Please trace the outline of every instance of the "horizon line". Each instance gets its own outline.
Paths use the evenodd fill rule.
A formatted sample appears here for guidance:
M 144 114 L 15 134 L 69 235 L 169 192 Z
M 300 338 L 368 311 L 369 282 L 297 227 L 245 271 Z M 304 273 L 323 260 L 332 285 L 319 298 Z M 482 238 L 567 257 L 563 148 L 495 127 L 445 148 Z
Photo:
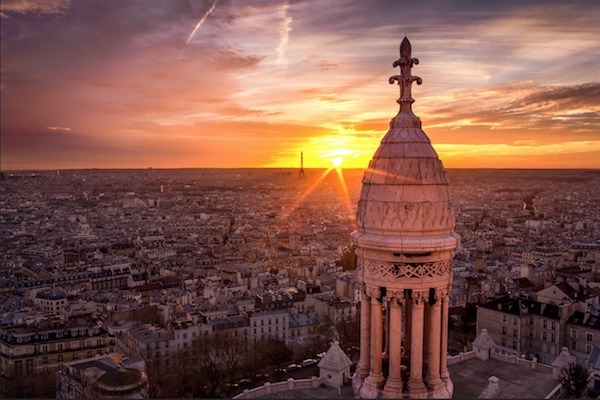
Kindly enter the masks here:
M 101 171 L 128 170 L 138 170 L 142 171 L 155 170 L 194 170 L 198 169 L 225 170 L 287 170 L 296 171 L 300 169 L 299 167 L 83 167 L 81 168 L 57 168 L 35 169 L 8 169 L 0 170 L 0 173 L 27 172 L 41 172 L 64 171 L 82 171 L 97 170 Z M 548 168 L 540 167 L 536 168 L 520 167 L 445 167 L 444 170 L 544 170 L 548 171 L 555 170 L 575 171 L 579 170 L 594 171 L 600 171 L 600 167 L 562 168 Z M 325 170 L 329 167 L 304 167 L 305 170 Z M 340 167 L 341 170 L 360 170 L 364 171 L 369 168 L 348 168 Z

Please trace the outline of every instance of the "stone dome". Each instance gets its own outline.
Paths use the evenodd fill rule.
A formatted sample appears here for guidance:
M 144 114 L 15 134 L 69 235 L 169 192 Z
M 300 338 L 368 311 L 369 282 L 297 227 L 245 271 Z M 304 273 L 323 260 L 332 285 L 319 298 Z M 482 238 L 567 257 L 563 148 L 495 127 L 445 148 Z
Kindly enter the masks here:
M 411 106 L 413 100 L 410 95 L 410 84 L 404 89 L 398 102 L 401 106 L 399 113 L 390 121 L 390 129 L 383 138 L 364 175 L 357 213 L 357 230 L 352 234 L 354 242 L 362 247 L 383 249 L 387 248 L 410 252 L 419 252 L 436 251 L 455 248 L 458 242 L 457 236 L 454 232 L 454 218 L 449 196 L 447 175 L 443 165 L 426 134 L 421 128 L 421 121 L 412 113 Z M 415 80 L 420 83 L 422 79 L 408 75 L 410 79 Z M 400 77 L 391 77 L 390 82 L 395 79 L 402 83 Z

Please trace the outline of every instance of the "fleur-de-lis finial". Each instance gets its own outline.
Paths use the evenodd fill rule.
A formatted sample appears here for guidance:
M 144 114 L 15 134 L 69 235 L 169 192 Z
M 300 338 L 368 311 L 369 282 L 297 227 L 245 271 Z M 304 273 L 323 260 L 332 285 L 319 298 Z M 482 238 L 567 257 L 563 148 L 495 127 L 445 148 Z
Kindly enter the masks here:
M 400 58 L 393 63 L 394 68 L 398 66 L 400 67 L 400 75 L 394 75 L 389 78 L 389 83 L 392 84 L 398 82 L 400 89 L 400 97 L 397 101 L 400 105 L 400 109 L 399 114 L 408 115 L 413 115 L 411 106 L 414 101 L 411 94 L 412 84 L 415 80 L 418 85 L 422 84 L 422 79 L 417 76 L 413 76 L 411 72 L 413 65 L 419 64 L 419 60 L 416 58 L 412 58 L 411 49 L 411 45 L 406 36 L 401 43 L 400 48 Z

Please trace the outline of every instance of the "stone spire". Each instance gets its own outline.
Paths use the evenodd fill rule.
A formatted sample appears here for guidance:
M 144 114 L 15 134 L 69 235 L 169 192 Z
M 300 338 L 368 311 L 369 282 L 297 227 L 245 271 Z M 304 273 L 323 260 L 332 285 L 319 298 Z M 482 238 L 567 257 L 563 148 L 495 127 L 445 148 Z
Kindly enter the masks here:
M 393 68 L 400 66 L 400 75 L 394 75 L 389 78 L 389 84 L 397 82 L 400 87 L 400 96 L 397 101 L 400 105 L 400 109 L 398 114 L 392 121 L 390 128 L 412 127 L 421 128 L 421 123 L 418 117 L 413 114 L 412 109 L 412 103 L 414 103 L 412 96 L 412 83 L 416 81 L 418 85 L 422 85 L 422 78 L 412 75 L 412 67 L 419 64 L 419 60 L 412 57 L 411 44 L 405 36 L 400 46 L 400 58 L 393 63 Z

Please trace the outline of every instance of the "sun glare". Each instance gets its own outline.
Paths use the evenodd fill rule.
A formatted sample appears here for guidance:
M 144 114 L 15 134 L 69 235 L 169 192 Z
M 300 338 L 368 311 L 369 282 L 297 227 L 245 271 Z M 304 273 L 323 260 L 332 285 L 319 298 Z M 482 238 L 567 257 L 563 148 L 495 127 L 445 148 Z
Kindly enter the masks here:
M 341 157 L 336 157 L 332 159 L 331 160 L 332 164 L 335 168 L 339 168 L 342 166 L 343 162 L 343 158 Z

